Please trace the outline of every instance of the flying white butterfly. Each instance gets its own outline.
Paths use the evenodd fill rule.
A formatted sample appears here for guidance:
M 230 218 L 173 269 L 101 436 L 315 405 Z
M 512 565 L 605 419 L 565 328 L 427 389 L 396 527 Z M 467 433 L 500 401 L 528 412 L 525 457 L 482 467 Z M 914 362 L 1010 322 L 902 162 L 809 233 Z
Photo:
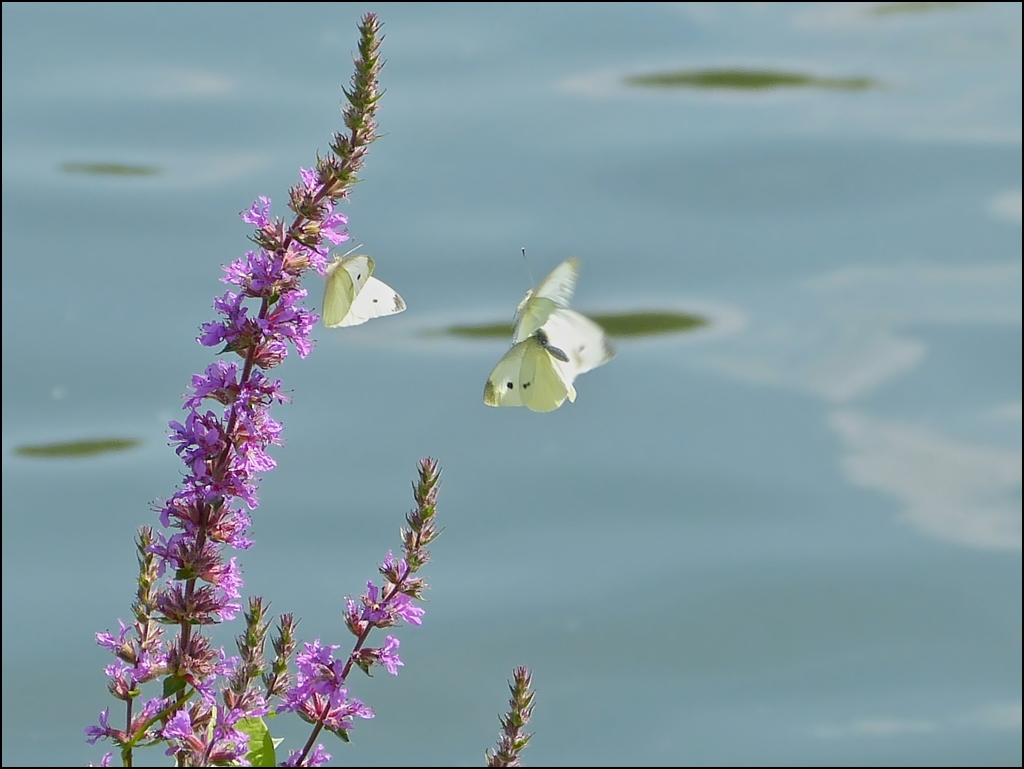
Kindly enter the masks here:
M 327 268 L 322 317 L 324 325 L 330 328 L 359 325 L 373 318 L 395 314 L 406 310 L 406 303 L 394 289 L 372 276 L 375 261 L 367 255 L 359 254 L 334 260 Z
M 609 361 L 615 354 L 601 327 L 581 314 L 567 308 L 578 273 L 578 259 L 570 258 L 561 264 L 520 302 L 515 315 L 512 347 L 495 366 L 484 387 L 484 403 L 491 406 L 525 406 L 533 411 L 546 412 L 556 409 L 567 399 L 574 402 L 576 394 L 573 382 L 577 376 Z
M 567 308 L 573 293 L 578 274 L 579 259 L 572 257 L 559 264 L 535 289 L 529 290 L 517 307 L 514 318 L 513 343 L 521 342 L 533 334 L 542 327 L 553 311 L 559 308 Z

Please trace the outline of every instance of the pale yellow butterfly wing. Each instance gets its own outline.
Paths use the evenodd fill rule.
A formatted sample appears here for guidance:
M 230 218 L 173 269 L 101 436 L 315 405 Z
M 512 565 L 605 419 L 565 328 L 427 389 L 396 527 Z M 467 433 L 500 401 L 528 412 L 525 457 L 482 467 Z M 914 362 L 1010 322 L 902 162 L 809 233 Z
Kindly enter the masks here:
M 335 260 L 327 267 L 322 315 L 323 324 L 330 328 L 356 324 L 346 321 L 358 295 L 369 281 L 374 267 L 373 259 L 366 255 L 355 255 Z
M 559 308 L 566 308 L 573 294 L 579 270 L 579 259 L 570 257 L 557 266 L 535 289 L 531 289 L 519 304 L 514 317 L 513 343 L 518 343 L 528 338 L 541 328 L 553 312 Z
M 525 406 L 534 411 L 545 412 L 557 409 L 566 399 L 575 400 L 575 391 L 564 370 L 561 361 L 555 360 L 539 338 L 533 336 L 513 346 L 497 364 L 485 384 L 483 400 L 485 404 L 496 407 L 511 406 Z

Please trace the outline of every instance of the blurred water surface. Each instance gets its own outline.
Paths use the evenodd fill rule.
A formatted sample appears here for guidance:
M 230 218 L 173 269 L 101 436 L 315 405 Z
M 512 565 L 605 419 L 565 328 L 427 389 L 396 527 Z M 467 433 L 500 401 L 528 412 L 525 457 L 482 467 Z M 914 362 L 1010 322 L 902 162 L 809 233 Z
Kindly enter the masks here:
M 315 353 L 278 369 L 294 401 L 276 412 L 286 430 L 255 515 L 256 548 L 241 555 L 248 590 L 301 617 L 302 637 L 344 644 L 342 597 L 358 594 L 397 537 L 417 457 L 438 456 L 445 472 L 425 625 L 401 630 L 402 675 L 353 680 L 353 693 L 376 708 L 377 719 L 357 725 L 354 745 L 327 744 L 339 764 L 477 764 L 496 736 L 513 665 L 532 666 L 538 695 L 527 764 L 1021 764 L 1021 5 L 820 5 L 379 5 L 386 32 L 382 132 L 348 207 L 352 234 L 410 306 L 404 314 L 351 329 L 318 330 Z M 3 5 L 3 764 L 85 764 L 103 753 L 84 744 L 81 730 L 110 704 L 93 635 L 128 617 L 136 565 L 130 538 L 183 472 L 164 436 L 191 376 L 212 359 L 193 339 L 220 290 L 220 267 L 249 246 L 238 212 L 265 193 L 281 213 L 288 187 L 341 126 L 338 108 L 363 5 Z M 518 250 L 525 245 L 536 278 L 571 254 L 583 260 L 574 306 L 594 314 L 656 310 L 698 314 L 711 322 L 689 333 L 617 340 L 618 357 L 577 381 L 578 400 L 550 414 L 484 407 L 481 387 L 507 342 L 445 336 L 447 326 L 506 321 L 531 282 Z M 20 454 L 17 447 L 107 439 L 142 440 L 136 449 L 63 460 Z M 321 283 L 310 279 L 310 304 L 319 307 Z M 306 732 L 284 724 L 289 748 Z

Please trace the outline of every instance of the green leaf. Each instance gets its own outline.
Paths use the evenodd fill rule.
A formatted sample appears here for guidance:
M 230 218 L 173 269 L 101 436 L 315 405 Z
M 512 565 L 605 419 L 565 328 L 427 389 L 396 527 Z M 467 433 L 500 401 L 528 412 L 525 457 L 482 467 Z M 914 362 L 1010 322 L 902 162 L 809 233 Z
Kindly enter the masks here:
M 327 731 L 331 732 L 341 739 L 344 743 L 351 743 L 351 741 L 348 730 L 340 727 L 334 728 L 329 727 L 325 727 Z
M 271 737 L 269 730 L 262 718 L 256 717 L 242 718 L 235 724 L 235 728 L 249 736 L 248 750 L 247 757 L 252 767 L 276 767 L 276 746 L 280 744 L 282 740 Z
M 187 682 L 183 676 L 169 676 L 163 680 L 163 697 L 168 698 L 185 689 Z

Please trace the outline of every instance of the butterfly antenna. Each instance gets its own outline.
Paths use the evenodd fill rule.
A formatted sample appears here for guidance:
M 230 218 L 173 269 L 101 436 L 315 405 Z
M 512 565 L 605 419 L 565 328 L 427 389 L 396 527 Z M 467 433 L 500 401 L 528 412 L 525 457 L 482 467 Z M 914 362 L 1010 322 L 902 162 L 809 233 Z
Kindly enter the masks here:
M 362 247 L 364 244 L 360 243 L 352 248 L 340 257 L 342 259 L 346 257 L 354 252 L 358 249 Z
M 536 285 L 534 282 L 526 253 L 525 247 L 522 247 L 521 249 L 524 259 L 530 280 L 531 287 Z

